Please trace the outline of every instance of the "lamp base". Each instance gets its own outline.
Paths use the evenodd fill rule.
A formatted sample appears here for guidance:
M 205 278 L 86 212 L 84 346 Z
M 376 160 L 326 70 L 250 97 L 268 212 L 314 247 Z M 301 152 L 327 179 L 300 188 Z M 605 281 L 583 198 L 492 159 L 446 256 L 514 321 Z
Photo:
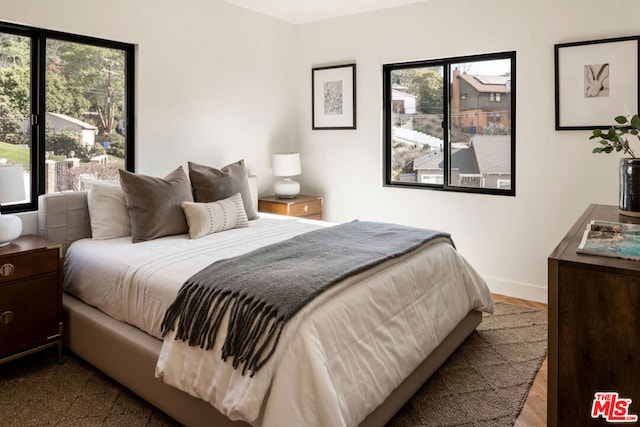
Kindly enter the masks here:
M 278 181 L 274 184 L 274 191 L 277 197 L 282 198 L 295 198 L 300 192 L 300 184 L 296 181 L 292 180 L 289 178 L 285 178 L 284 180 Z
M 7 246 L 14 240 L 20 236 L 22 232 L 22 220 L 18 217 L 14 215 L 0 215 L 0 247 Z

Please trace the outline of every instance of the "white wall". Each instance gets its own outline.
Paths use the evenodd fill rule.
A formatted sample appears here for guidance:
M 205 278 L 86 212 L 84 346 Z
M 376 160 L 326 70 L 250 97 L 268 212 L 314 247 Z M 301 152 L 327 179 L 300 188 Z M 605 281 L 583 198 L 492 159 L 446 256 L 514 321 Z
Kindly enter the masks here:
M 553 44 L 640 34 L 637 22 L 640 6 L 636 0 L 611 0 L 604 9 L 600 0 L 540 0 L 533 2 L 506 0 L 433 0 L 409 6 L 302 25 L 297 27 L 213 0 L 178 2 L 171 0 L 112 0 L 106 10 L 103 2 L 72 0 L 2 0 L 0 20 L 129 42 L 137 44 L 137 156 L 137 172 L 162 175 L 188 160 L 220 166 L 244 157 L 252 172 L 261 176 L 260 193 L 269 194 L 272 182 L 270 161 L 272 152 L 300 148 L 303 163 L 302 190 L 324 195 L 326 218 L 335 222 L 356 218 L 403 223 L 451 231 L 459 250 L 488 280 L 493 292 L 546 301 L 546 262 L 548 255 L 589 203 L 617 203 L 617 156 L 592 156 L 588 131 L 554 131 L 554 87 Z M 403 61 L 505 51 L 517 51 L 517 197 L 506 197 L 388 188 L 382 187 L 382 64 Z M 311 131 L 311 67 L 356 61 L 357 67 L 358 130 L 347 131 Z M 617 9 L 626 10 L 613 21 L 604 14 Z
M 271 176 L 271 152 L 295 149 L 296 118 L 293 62 L 294 26 L 216 0 L 188 1 L 160 0 L 113 0 L 108 2 L 80 0 L 1 0 L 0 20 L 60 31 L 86 35 L 136 44 L 136 171 L 161 177 L 180 165 L 187 168 L 187 160 L 220 167 L 244 157 L 251 173 L 261 176 Z M 260 184 L 267 192 L 271 182 L 265 181 Z
M 492 291 L 524 298 L 547 301 L 547 257 L 589 203 L 617 204 L 617 156 L 592 155 L 588 131 L 554 131 L 554 44 L 639 34 L 640 3 L 634 0 L 612 1 L 603 9 L 599 0 L 540 0 L 533 2 L 506 0 L 432 0 L 425 3 L 304 25 L 299 28 L 298 41 L 299 60 L 298 77 L 300 118 L 299 129 L 304 174 L 300 177 L 304 191 L 324 194 L 326 218 L 333 221 L 343 221 L 355 218 L 395 222 L 450 231 L 459 250 L 488 281 Z M 434 191 L 388 188 L 382 186 L 382 65 L 388 63 L 505 51 L 517 51 L 516 197 L 447 193 Z M 357 130 L 333 131 L 311 131 L 310 105 L 311 67 L 346 62 L 357 62 Z M 620 8 L 626 12 L 612 19 L 605 14 Z

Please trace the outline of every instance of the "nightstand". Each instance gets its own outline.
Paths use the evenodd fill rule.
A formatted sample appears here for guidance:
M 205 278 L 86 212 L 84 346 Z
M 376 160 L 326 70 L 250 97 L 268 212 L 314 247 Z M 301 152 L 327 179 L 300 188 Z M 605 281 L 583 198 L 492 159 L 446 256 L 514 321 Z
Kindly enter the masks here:
M 321 220 L 323 213 L 323 198 L 318 196 L 299 195 L 294 198 L 278 198 L 277 196 L 263 197 L 259 198 L 258 207 L 258 211 L 283 215 L 301 217 L 311 219 L 316 219 Z
M 0 364 L 38 351 L 57 346 L 58 350 L 58 362 L 62 363 L 62 269 L 61 246 L 52 241 L 32 235 L 21 236 L 6 247 L 0 247 Z

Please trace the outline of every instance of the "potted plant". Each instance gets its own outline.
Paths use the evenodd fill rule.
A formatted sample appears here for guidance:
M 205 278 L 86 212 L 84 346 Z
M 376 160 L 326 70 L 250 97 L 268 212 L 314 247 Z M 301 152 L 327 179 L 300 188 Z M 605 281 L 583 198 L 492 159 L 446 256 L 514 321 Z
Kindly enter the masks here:
M 618 116 L 614 118 L 617 124 L 606 130 L 595 129 L 590 139 L 598 139 L 599 145 L 593 149 L 592 153 L 610 153 L 614 151 L 620 152 L 629 157 L 624 157 L 620 159 L 620 165 L 619 202 L 620 214 L 629 216 L 640 217 L 640 158 L 637 158 L 628 141 L 628 136 L 633 135 L 640 140 L 640 118 L 637 113 L 630 118 L 627 116 Z

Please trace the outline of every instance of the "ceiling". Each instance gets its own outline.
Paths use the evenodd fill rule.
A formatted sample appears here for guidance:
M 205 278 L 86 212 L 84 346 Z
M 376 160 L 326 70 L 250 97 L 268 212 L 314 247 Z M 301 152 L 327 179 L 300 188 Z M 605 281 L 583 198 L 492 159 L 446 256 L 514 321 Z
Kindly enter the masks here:
M 299 24 L 351 15 L 370 11 L 383 9 L 421 2 L 428 0 L 222 0 L 228 3 L 285 21 L 294 24 Z

